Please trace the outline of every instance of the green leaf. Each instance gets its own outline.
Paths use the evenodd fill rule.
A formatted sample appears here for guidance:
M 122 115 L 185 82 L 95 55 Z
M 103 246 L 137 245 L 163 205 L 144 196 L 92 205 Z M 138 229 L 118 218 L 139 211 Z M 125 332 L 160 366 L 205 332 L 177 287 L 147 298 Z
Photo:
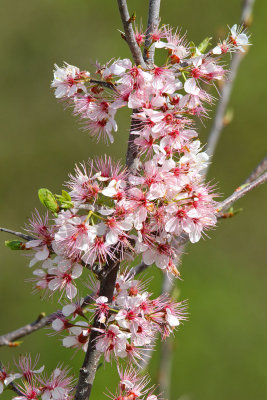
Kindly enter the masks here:
M 6 241 L 5 242 L 5 246 L 11 249 L 12 250 L 23 250 L 25 248 L 25 244 L 19 240 L 8 240 Z
M 210 43 L 212 39 L 212 37 L 206 37 L 197 47 L 200 52 L 200 53 L 204 53 L 209 45 L 210 45 Z
M 62 191 L 62 196 L 66 201 L 70 201 L 71 203 L 71 197 L 67 191 L 63 190 Z
M 69 194 L 69 193 L 64 190 L 62 190 L 62 194 L 60 195 L 55 195 L 58 202 L 59 202 L 61 210 L 62 209 L 69 209 L 73 207 L 73 203 Z
M 59 211 L 59 207 L 55 197 L 52 193 L 52 192 L 45 188 L 41 188 L 38 192 L 39 199 L 42 204 L 53 213 L 57 213 Z

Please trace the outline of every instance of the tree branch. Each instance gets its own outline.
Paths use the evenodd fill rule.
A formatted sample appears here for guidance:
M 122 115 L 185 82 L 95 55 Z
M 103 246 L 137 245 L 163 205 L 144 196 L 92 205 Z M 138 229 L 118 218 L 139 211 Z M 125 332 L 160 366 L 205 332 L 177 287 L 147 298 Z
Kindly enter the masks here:
M 224 213 L 222 212 L 228 209 L 228 208 L 238 200 L 245 195 L 250 191 L 256 187 L 262 184 L 267 181 L 267 172 L 266 172 L 253 181 L 247 184 L 242 185 L 236 189 L 234 193 L 226 199 L 220 203 L 219 203 L 216 214 L 218 218 L 219 217 Z
M 210 156 L 213 156 L 218 142 L 224 126 L 224 118 L 225 114 L 230 98 L 234 82 L 235 81 L 240 63 L 244 55 L 245 54 L 241 52 L 236 52 L 233 56 L 230 64 L 229 75 L 222 89 L 221 94 L 216 111 L 214 121 L 208 138 L 207 147 L 207 151 Z M 241 13 L 240 23 L 244 25 L 244 26 L 248 26 L 252 11 L 255 0 L 244 0 Z M 208 169 L 210 167 L 207 167 L 206 174 Z
M 98 331 L 92 329 L 90 336 L 87 350 L 83 364 L 80 370 L 79 379 L 75 395 L 75 400 L 85 400 L 90 398 L 92 387 L 97 369 L 98 363 L 102 353 L 96 350 L 96 339 L 102 334 Z M 113 294 L 116 281 L 117 273 L 119 269 L 120 261 L 112 262 L 111 260 L 106 264 L 105 268 L 110 270 L 110 273 L 101 281 L 100 286 L 99 296 L 106 296 L 109 302 L 112 302 Z M 93 328 L 103 328 L 103 325 L 99 323 L 97 315 L 95 318 L 93 324 Z
M 155 47 L 153 44 L 151 46 L 151 41 L 150 34 L 159 24 L 160 19 L 159 18 L 160 6 L 161 0 L 149 0 L 149 4 L 148 19 L 146 33 L 145 42 L 144 59 L 146 63 L 150 64 L 150 65 L 154 63 L 154 59 Z
M 117 0 L 118 5 L 122 22 L 123 24 L 125 34 L 125 38 L 128 45 L 132 54 L 134 61 L 137 65 L 141 65 L 141 67 L 146 68 L 146 65 L 143 58 L 141 50 L 136 41 L 132 25 L 132 18 L 130 17 L 126 0 Z

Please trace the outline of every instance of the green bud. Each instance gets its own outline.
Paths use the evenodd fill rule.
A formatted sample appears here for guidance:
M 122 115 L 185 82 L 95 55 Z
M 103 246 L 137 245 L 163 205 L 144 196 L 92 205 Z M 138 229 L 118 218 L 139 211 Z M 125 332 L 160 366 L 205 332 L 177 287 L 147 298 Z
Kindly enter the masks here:
M 39 188 L 38 194 L 40 202 L 49 210 L 54 213 L 57 213 L 59 209 L 59 207 L 55 197 L 52 193 L 52 192 L 45 188 L 41 188 L 40 190 Z
M 26 247 L 25 246 L 24 242 L 22 242 L 18 240 L 8 240 L 6 241 L 5 242 L 5 246 L 11 249 L 12 250 L 22 250 Z
M 212 39 L 212 37 L 208 37 L 204 39 L 198 46 L 199 47 L 197 47 L 200 52 L 200 53 L 204 53 L 209 45 L 210 45 L 210 43 Z

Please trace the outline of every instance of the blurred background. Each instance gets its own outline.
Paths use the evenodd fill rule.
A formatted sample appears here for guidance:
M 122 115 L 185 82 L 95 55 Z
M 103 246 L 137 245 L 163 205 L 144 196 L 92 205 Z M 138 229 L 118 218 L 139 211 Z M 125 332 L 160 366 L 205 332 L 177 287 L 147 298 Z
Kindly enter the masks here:
M 116 1 L 98 0 L 27 0 L 21 1 L 1 0 L 0 45 L 1 52 L 0 75 L 1 128 L 0 165 L 1 192 L 0 225 L 15 230 L 21 230 L 34 208 L 42 209 L 37 198 L 37 189 L 46 187 L 55 192 L 60 191 L 75 163 L 106 152 L 116 158 L 124 160 L 129 128 L 128 114 L 124 112 L 118 117 L 119 131 L 116 135 L 114 145 L 106 148 L 101 144 L 94 144 L 85 132 L 79 131 L 79 125 L 69 110 L 64 111 L 62 104 L 57 103 L 50 87 L 54 62 L 61 66 L 64 61 L 84 69 L 93 70 L 92 64 L 97 60 L 103 63 L 113 58 L 130 56 L 127 46 L 121 38 L 118 29 L 122 29 Z M 220 221 L 216 230 L 209 233 L 210 238 L 187 247 L 181 270 L 183 280 L 177 283 L 182 299 L 190 299 L 190 320 L 176 333 L 172 377 L 171 400 L 236 400 L 267 399 L 267 377 L 266 354 L 267 347 L 266 290 L 266 216 L 267 185 L 256 189 L 237 203 L 236 207 L 243 207 L 243 212 L 232 219 Z M 223 132 L 209 176 L 224 198 L 245 180 L 255 166 L 266 154 L 267 147 L 266 134 L 266 74 L 267 0 L 256 0 L 252 25 L 250 29 L 252 46 L 242 63 L 230 104 L 234 111 L 234 120 Z M 4 240 L 13 238 L 1 232 L 0 335 L 35 319 L 40 312 L 50 313 L 58 306 L 51 301 L 43 302 L 38 294 L 32 294 L 31 282 L 23 282 L 31 276 L 27 258 L 4 247 Z M 241 1 L 237 0 L 162 0 L 161 22 L 180 27 L 195 44 L 212 35 L 215 41 L 226 33 L 226 24 L 230 26 L 239 21 Z M 41 354 L 41 362 L 50 370 L 59 362 L 68 363 L 76 374 L 85 355 L 61 347 L 58 336 L 48 336 L 50 330 L 46 329 L 25 338 L 19 348 L 0 348 L 0 359 L 11 364 L 21 353 Z M 105 388 L 113 390 L 118 382 L 107 363 L 97 375 L 92 398 L 102 399 Z M 147 0 L 129 0 L 129 7 L 146 24 Z M 153 383 L 157 381 L 159 353 L 155 353 L 150 368 Z M 158 295 L 161 285 L 161 272 L 156 270 L 150 288 Z M 207 121 L 200 129 L 201 142 L 205 143 L 211 122 Z

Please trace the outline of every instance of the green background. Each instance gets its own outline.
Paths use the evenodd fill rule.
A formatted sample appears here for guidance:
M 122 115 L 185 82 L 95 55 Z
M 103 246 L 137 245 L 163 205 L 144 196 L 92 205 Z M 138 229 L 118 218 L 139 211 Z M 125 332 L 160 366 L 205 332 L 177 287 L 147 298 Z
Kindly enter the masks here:
M 2 0 L 0 20 L 0 89 L 1 136 L 0 157 L 1 194 L 0 226 L 21 230 L 35 206 L 41 210 L 37 198 L 37 189 L 45 186 L 58 193 L 75 163 L 106 152 L 116 158 L 124 159 L 129 128 L 128 114 L 123 111 L 118 117 L 119 131 L 115 136 L 115 144 L 105 149 L 103 144 L 94 144 L 85 132 L 79 131 L 79 123 L 54 98 L 50 85 L 54 63 L 61 65 L 64 61 L 90 71 L 96 61 L 105 62 L 114 57 L 129 57 L 129 52 L 118 31 L 122 28 L 115 0 L 26 0 L 20 1 Z M 172 379 L 172 392 L 169 400 L 246 400 L 267 398 L 266 335 L 266 277 L 266 187 L 260 187 L 236 204 L 245 210 L 233 219 L 219 222 L 217 229 L 209 233 L 210 238 L 187 247 L 181 270 L 183 279 L 178 284 L 182 299 L 189 298 L 190 320 L 176 333 Z M 253 25 L 250 30 L 252 45 L 241 66 L 230 103 L 234 110 L 234 120 L 223 132 L 209 176 L 223 197 L 228 195 L 244 181 L 254 167 L 266 155 L 266 118 L 267 114 L 266 77 L 267 0 L 256 0 Z M 27 258 L 9 250 L 1 244 L 0 333 L 5 333 L 35 319 L 41 311 L 52 312 L 57 306 L 51 301 L 43 302 L 39 295 L 31 293 L 31 283 L 23 281 L 32 277 Z M 219 31 L 223 35 L 227 24 L 231 26 L 239 20 L 240 2 L 236 0 L 162 0 L 161 22 L 180 27 L 197 43 L 207 36 L 218 38 Z M 76 354 L 60 345 L 59 336 L 48 336 L 50 330 L 46 329 L 25 338 L 19 348 L 0 348 L 0 359 L 11 364 L 22 352 L 41 353 L 41 359 L 48 369 L 62 361 L 71 366 L 76 374 L 83 358 L 82 352 Z M 94 388 L 92 399 L 102 399 L 105 388 L 113 390 L 116 384 L 115 376 L 108 363 L 99 371 Z M 129 0 L 129 6 L 145 24 L 148 0 Z M 161 274 L 157 269 L 151 287 L 156 294 L 160 291 Z M 159 354 L 155 353 L 151 368 L 152 381 L 156 382 Z M 210 124 L 207 120 L 200 130 L 200 139 L 204 143 Z M 2 243 L 11 236 L 1 233 Z

